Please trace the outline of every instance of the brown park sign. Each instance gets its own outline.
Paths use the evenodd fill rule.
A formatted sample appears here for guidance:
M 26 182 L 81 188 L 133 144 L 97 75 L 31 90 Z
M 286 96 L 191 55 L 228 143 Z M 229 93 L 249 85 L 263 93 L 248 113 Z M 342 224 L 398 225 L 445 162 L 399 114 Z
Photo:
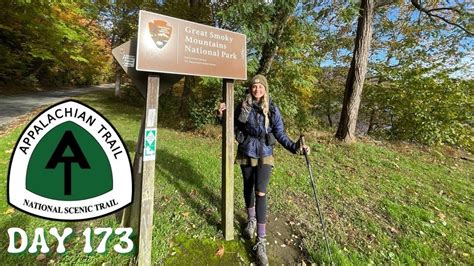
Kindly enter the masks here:
M 147 94 L 148 72 L 136 71 L 135 67 L 137 44 L 137 38 L 132 38 L 132 39 L 116 47 L 111 51 L 114 57 L 126 73 L 132 80 L 134 84 L 145 99 Z M 173 86 L 177 82 L 182 78 L 182 75 L 170 74 L 165 74 L 161 73 L 160 76 L 159 95 L 165 92 Z
M 138 42 L 137 46 L 136 69 L 138 71 L 204 76 L 243 80 L 247 80 L 246 36 L 242 34 L 183 20 L 141 10 L 139 16 Z

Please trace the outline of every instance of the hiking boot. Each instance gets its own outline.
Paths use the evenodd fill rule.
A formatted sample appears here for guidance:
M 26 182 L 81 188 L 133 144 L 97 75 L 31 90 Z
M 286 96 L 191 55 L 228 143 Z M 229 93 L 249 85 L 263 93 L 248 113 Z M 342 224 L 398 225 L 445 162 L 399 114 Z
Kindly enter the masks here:
M 250 239 L 254 236 L 256 229 L 257 223 L 256 218 L 250 218 L 244 230 L 244 236 L 249 239 Z
M 259 237 L 258 236 L 256 245 L 252 249 L 257 251 L 256 252 L 257 265 L 268 265 L 268 260 L 266 252 L 266 242 L 265 238 L 261 238 Z

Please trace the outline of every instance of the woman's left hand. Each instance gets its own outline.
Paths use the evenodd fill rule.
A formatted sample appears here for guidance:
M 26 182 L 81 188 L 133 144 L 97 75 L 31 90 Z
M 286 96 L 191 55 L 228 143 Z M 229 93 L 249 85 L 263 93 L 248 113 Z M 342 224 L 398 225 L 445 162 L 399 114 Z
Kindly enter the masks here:
M 304 145 L 300 148 L 301 150 L 301 154 L 304 154 L 306 152 L 307 155 L 311 154 L 310 153 L 310 147 L 306 145 Z

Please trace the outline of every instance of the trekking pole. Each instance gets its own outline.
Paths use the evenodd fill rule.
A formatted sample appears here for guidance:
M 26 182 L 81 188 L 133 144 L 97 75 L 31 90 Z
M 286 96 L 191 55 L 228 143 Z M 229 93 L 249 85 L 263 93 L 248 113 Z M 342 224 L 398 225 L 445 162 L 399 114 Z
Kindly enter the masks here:
M 332 264 L 332 260 L 331 251 L 329 247 L 327 234 L 326 231 L 326 227 L 324 221 L 323 213 L 321 211 L 320 205 L 318 200 L 316 187 L 313 179 L 313 175 L 312 170 L 309 159 L 308 160 L 308 155 L 305 149 L 303 149 L 303 153 L 305 157 L 306 163 L 309 171 L 311 183 L 317 207 L 319 214 L 320 222 L 322 226 L 324 235 L 325 242 L 330 261 L 331 265 Z M 300 135 L 301 145 L 305 147 L 304 135 Z

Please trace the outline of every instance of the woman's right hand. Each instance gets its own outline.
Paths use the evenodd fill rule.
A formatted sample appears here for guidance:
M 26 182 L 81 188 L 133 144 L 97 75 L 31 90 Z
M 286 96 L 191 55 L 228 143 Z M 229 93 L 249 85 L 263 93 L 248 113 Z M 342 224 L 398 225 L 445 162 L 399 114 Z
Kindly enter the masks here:
M 221 117 L 222 116 L 224 111 L 226 110 L 226 106 L 225 102 L 221 102 L 220 104 L 219 102 L 219 106 L 217 111 L 219 116 Z

